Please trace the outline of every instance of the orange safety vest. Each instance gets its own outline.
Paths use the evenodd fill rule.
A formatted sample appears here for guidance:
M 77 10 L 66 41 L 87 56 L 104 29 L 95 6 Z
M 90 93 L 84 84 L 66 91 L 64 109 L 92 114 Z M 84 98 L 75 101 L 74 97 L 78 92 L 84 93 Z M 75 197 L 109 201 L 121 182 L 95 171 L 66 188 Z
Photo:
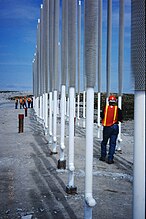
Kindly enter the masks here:
M 116 106 L 110 106 L 106 105 L 104 112 L 104 119 L 102 121 L 102 125 L 105 126 L 110 126 L 116 123 L 117 121 L 118 123 L 118 107 Z

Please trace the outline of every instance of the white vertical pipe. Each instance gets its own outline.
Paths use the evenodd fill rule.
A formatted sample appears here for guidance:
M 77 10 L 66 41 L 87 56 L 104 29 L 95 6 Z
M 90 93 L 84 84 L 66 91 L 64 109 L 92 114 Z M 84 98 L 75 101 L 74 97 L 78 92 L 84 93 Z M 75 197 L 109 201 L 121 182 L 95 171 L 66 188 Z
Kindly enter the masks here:
M 45 136 L 47 134 L 48 126 L 48 93 L 45 93 Z
M 133 219 L 145 219 L 145 198 L 146 180 L 145 176 L 146 160 L 145 152 L 146 146 L 145 138 L 146 126 L 145 121 L 146 123 L 146 110 L 145 106 L 146 98 L 146 81 L 145 48 L 145 20 L 146 16 L 145 11 L 145 4 L 146 4 L 145 0 L 136 1 L 132 0 L 131 3 L 131 59 L 132 73 L 134 77 L 135 86 L 134 107 L 134 170 L 133 193 Z
M 38 108 L 38 120 L 40 123 L 40 119 L 41 115 L 40 117 L 41 113 L 41 108 L 40 110 L 41 106 L 40 108 L 41 103 L 40 105 L 41 100 L 40 102 L 40 97 L 39 95 Z
M 65 96 L 64 109 L 65 111 L 64 112 L 66 117 L 67 111 L 66 106 L 67 108 L 66 100 L 66 96 Z
M 41 116 L 42 104 L 40 103 L 42 103 L 41 99 L 42 100 L 41 96 L 39 96 L 39 122 L 41 120 Z
M 101 71 L 102 55 L 102 0 L 99 0 L 99 4 L 98 11 L 99 15 L 98 16 L 98 128 L 97 137 L 100 138 L 101 136 L 101 132 L 100 117 L 101 101 Z
M 60 113 L 60 101 L 61 100 L 57 99 L 57 115 L 61 114 Z
M 80 119 L 79 114 L 79 108 L 80 110 L 79 106 L 80 100 L 80 95 L 78 93 L 77 100 L 77 119 Z
M 49 92 L 49 143 L 52 143 L 52 92 Z
M 39 114 L 39 97 L 36 97 L 36 115 L 38 118 Z
M 109 96 L 107 96 L 106 99 L 106 105 L 109 105 L 109 101 L 108 100 Z
M 40 117 L 40 97 L 37 98 L 38 102 L 37 100 L 38 107 L 37 118 L 38 121 Z
M 40 119 L 42 123 L 43 115 L 43 98 L 44 97 L 40 96 Z
M 67 117 L 69 117 L 69 96 L 67 99 Z
M 119 131 L 118 138 L 118 142 L 116 146 L 116 150 L 119 151 L 121 151 L 121 144 L 122 140 L 121 135 L 121 122 L 119 122 Z M 122 96 L 118 96 L 118 106 L 121 110 L 122 108 Z
M 38 116 L 37 120 L 39 121 L 40 117 L 40 95 L 38 98 Z
M 69 187 L 74 187 L 74 169 L 75 171 L 74 162 L 74 97 L 75 89 L 74 87 L 70 87 L 69 90 L 69 156 L 68 160 L 69 164 L 68 169 L 69 167 L 68 183 Z
M 133 193 L 134 193 L 133 200 L 133 219 L 145 219 L 145 142 L 145 111 L 145 97 L 146 99 L 145 91 L 135 91 L 134 108 L 134 174 Z
M 34 95 L 33 100 L 33 108 L 36 115 L 36 99 Z
M 119 129 L 118 140 L 119 144 L 122 140 L 121 135 L 121 122 L 119 122 Z M 122 108 L 122 96 L 118 96 L 118 106 L 121 110 Z
M 35 115 L 37 115 L 37 105 L 36 107 L 37 101 L 37 97 L 34 98 L 34 104 L 33 102 L 34 105 Z
M 35 113 L 37 116 L 37 96 L 36 98 L 35 96 L 34 101 L 35 107 L 34 105 L 35 109 Z
M 87 92 L 83 91 L 83 118 L 86 118 L 85 105 L 86 97 L 86 93 Z
M 42 123 L 44 126 L 44 94 L 42 94 Z
M 60 154 L 60 161 L 63 161 L 64 159 L 64 154 L 65 144 L 64 140 L 65 132 L 65 85 L 62 85 L 61 90 L 61 139 Z
M 36 115 L 36 98 L 38 98 L 34 96 L 33 99 L 33 108 Z
M 43 4 L 41 4 L 41 8 L 40 13 L 41 17 L 40 18 L 40 95 L 41 93 L 40 102 L 40 108 L 41 112 L 40 116 L 41 120 L 41 124 L 43 124 L 44 120 L 43 122 L 44 118 L 44 100 L 43 87 L 44 89 L 43 84 L 44 74 L 43 55 Z
M 119 55 L 118 60 L 119 58 L 118 63 L 118 83 L 119 89 L 118 106 L 121 110 L 122 108 L 122 89 L 123 73 L 123 65 L 124 49 L 124 0 L 120 0 L 120 3 L 119 8 L 120 6 L 119 13 Z M 121 150 L 120 145 L 121 140 L 122 142 L 121 133 L 121 122 L 119 122 L 119 130 L 118 141 L 119 143 L 118 150 Z
M 56 150 L 57 138 L 57 90 L 54 90 L 54 100 L 53 105 L 54 103 L 53 112 L 53 139 L 52 152 L 55 152 L 56 154 Z
M 36 115 L 36 97 L 34 95 L 33 100 L 33 108 L 35 112 Z
M 37 95 L 34 100 L 34 103 L 32 104 L 35 104 L 35 113 L 37 117 Z
M 74 119 L 76 116 L 76 98 L 74 96 Z
M 44 129 L 45 127 L 45 93 L 43 93 L 43 119 Z
M 93 197 L 92 193 L 92 189 L 93 167 L 93 126 L 94 108 L 94 88 L 87 88 L 87 102 L 86 119 L 86 155 L 85 172 L 85 200 L 88 206 L 91 207 L 95 206 L 96 202 Z
M 98 127 L 97 132 L 97 137 L 100 138 L 101 137 L 100 134 L 101 129 L 100 120 L 100 111 L 101 105 L 100 107 L 101 103 L 100 105 L 101 101 L 101 94 L 102 93 L 98 92 L 98 119 L 97 123 Z

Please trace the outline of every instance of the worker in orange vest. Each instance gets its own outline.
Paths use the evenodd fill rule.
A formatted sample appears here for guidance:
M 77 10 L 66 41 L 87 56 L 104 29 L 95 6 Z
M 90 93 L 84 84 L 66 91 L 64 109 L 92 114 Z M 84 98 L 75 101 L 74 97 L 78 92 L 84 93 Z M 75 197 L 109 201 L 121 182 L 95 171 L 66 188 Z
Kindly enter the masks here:
M 31 105 L 30 103 L 32 109 L 33 107 L 33 98 L 31 98 Z
M 15 109 L 19 108 L 18 107 L 18 98 L 15 98 Z
M 23 100 L 21 96 L 19 100 L 20 105 L 20 109 L 21 109 L 23 105 Z
M 109 150 L 107 163 L 110 164 L 114 163 L 114 157 L 116 145 L 116 141 L 118 136 L 119 130 L 118 121 L 122 122 L 123 117 L 122 115 L 122 111 L 117 105 L 117 100 L 115 96 L 111 95 L 108 99 L 109 105 L 107 104 L 101 114 L 103 129 L 103 139 L 101 143 L 101 156 L 99 160 L 102 161 L 106 161 L 107 149 L 107 144 L 109 139 Z
M 28 108 L 30 108 L 31 102 L 31 98 L 29 97 L 27 98 Z
M 26 101 L 26 97 L 24 97 L 23 100 L 23 108 L 27 108 Z

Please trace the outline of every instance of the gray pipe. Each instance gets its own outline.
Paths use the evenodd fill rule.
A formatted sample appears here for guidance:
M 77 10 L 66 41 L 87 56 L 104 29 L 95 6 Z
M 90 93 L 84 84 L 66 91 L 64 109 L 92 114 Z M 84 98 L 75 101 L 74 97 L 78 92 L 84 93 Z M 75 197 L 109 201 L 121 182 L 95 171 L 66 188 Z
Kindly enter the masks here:
M 66 85 L 67 74 L 68 64 L 68 1 L 64 0 L 62 0 L 62 36 L 61 53 L 61 83 L 62 85 Z
M 140 90 L 145 91 L 146 89 L 146 80 L 145 71 L 146 73 L 145 66 L 146 66 L 145 63 L 145 19 L 146 21 L 145 14 L 145 0 L 136 1 L 132 0 L 132 22 L 131 45 L 131 51 L 132 71 L 135 81 L 135 90 L 140 91 Z
M 42 62 L 43 66 L 43 95 L 45 92 L 46 88 L 45 84 L 46 85 L 45 81 L 46 73 L 46 13 L 45 2 L 44 0 L 43 7 L 43 19 L 42 23 L 43 31 L 43 35 L 42 37 L 43 43 L 42 47 L 43 45 L 43 64 Z
M 101 92 L 101 71 L 102 55 L 102 0 L 99 0 L 99 6 L 98 13 L 99 11 L 98 22 L 98 92 Z
M 111 62 L 111 40 L 112 24 L 112 0 L 108 0 L 108 7 L 107 22 L 107 52 L 106 67 L 106 87 L 107 97 L 109 96 L 110 92 L 110 78 Z
M 59 43 L 58 45 L 59 41 L 59 14 L 60 2 L 59 0 L 55 0 L 54 3 L 54 90 L 58 90 L 58 79 L 59 63 Z
M 44 11 L 43 15 L 43 19 L 44 35 L 44 48 L 43 46 L 44 52 L 44 93 L 47 93 L 48 91 L 48 78 L 49 62 L 49 2 L 48 0 L 44 0 L 44 4 L 43 11 Z
M 33 93 L 36 98 L 37 96 L 37 80 L 36 82 L 37 76 L 37 67 L 36 69 L 37 65 L 37 57 L 35 52 L 33 62 Z
M 39 97 L 41 92 L 40 91 L 40 19 L 38 19 L 37 35 L 37 83 L 38 91 L 37 89 L 38 93 L 37 96 Z
M 34 54 L 33 64 L 34 68 L 33 66 L 34 75 L 34 78 L 33 83 L 34 89 L 35 97 L 37 97 L 37 44 L 36 46 L 36 50 Z
M 124 46 L 124 0 L 120 0 L 120 7 L 119 22 L 119 60 L 118 71 L 119 79 L 118 77 L 119 81 L 119 94 L 121 97 L 122 93 L 123 77 L 123 62 Z
M 50 68 L 49 75 L 49 87 L 51 92 L 53 89 L 52 83 L 53 85 L 54 83 L 54 76 L 53 78 L 54 72 L 53 62 L 54 56 L 54 51 L 53 47 L 54 43 L 54 2 L 55 1 L 51 0 L 49 2 L 49 28 L 50 26 L 49 35 L 49 70 Z
M 79 0 L 78 9 L 78 95 L 80 92 L 80 77 L 81 63 L 81 0 Z
M 97 17 L 98 19 L 97 12 L 97 1 L 93 0 L 86 0 L 85 3 L 85 30 L 84 34 L 85 40 L 85 52 L 84 50 L 85 57 L 84 55 L 85 61 L 85 67 L 86 81 L 87 87 L 91 87 L 94 88 L 96 79 L 96 66 L 97 48 L 96 50 L 97 44 Z
M 41 96 L 43 95 L 44 91 L 44 54 L 42 53 L 44 52 L 43 48 L 44 50 L 43 46 L 44 42 L 43 37 L 43 5 L 41 5 L 40 14 L 40 92 Z
M 131 55 L 132 73 L 134 77 L 135 86 L 134 105 L 134 159 L 133 157 L 134 163 L 134 170 L 133 193 L 133 219 L 139 218 L 144 219 L 145 217 L 145 193 L 146 187 L 145 178 L 146 158 L 145 154 L 146 148 L 145 136 L 146 130 L 146 120 L 145 116 L 146 108 L 145 106 L 146 102 L 146 85 L 145 50 L 145 22 L 146 18 L 145 11 L 146 4 L 145 0 L 135 1 L 137 0 L 132 0 L 131 15 L 132 13 L 131 20 Z
M 33 84 L 33 95 L 36 96 L 35 91 L 35 82 L 34 84 L 35 80 L 35 58 L 32 62 L 32 76 L 33 82 L 32 80 Z
M 98 1 L 96 0 L 85 0 L 85 45 L 84 49 L 85 59 L 85 70 L 87 82 L 87 94 L 86 127 L 86 146 L 85 161 L 86 159 L 85 166 L 85 198 L 84 217 L 85 219 L 92 218 L 92 208 L 95 206 L 96 202 L 94 198 L 93 197 L 93 187 L 92 189 L 93 183 L 93 128 L 94 106 L 94 88 L 96 81 L 96 72 L 97 50 L 97 33 L 98 11 Z
M 76 52 L 77 38 L 76 40 L 77 32 L 77 1 L 69 0 L 68 3 L 68 22 L 68 54 L 69 54 L 68 58 L 68 62 L 69 80 L 69 86 L 71 87 L 75 87 L 76 83 Z

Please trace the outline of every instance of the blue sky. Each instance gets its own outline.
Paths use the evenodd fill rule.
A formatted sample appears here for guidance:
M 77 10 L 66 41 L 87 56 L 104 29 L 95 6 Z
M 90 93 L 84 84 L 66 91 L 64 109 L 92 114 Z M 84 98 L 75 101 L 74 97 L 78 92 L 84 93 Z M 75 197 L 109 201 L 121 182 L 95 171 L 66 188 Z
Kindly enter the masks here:
M 37 21 L 40 16 L 40 6 L 44 0 L 0 0 L 0 90 L 32 90 L 32 62 L 36 44 L 36 39 Z M 131 0 L 125 0 L 125 19 L 124 58 L 123 90 L 124 93 L 132 93 L 132 87 L 130 65 L 130 39 L 131 5 Z M 112 37 L 112 52 L 111 75 L 112 80 L 111 83 L 111 92 L 117 92 L 117 74 L 118 52 L 118 24 L 119 20 L 118 16 L 119 4 L 119 0 L 113 0 L 113 13 L 112 24 L 113 28 Z M 107 0 L 103 0 L 103 53 L 102 58 L 103 62 L 102 67 L 102 91 L 105 91 L 105 87 L 106 51 L 106 32 Z
M 35 49 L 36 41 L 36 33 L 37 21 L 40 15 L 40 4 L 43 2 L 40 0 L 0 0 L 0 90 L 28 90 L 32 89 L 32 60 Z
M 125 0 L 124 3 L 124 53 L 123 74 L 123 92 L 127 92 L 129 93 L 133 92 L 133 85 L 131 75 L 130 53 L 131 35 L 131 0 Z M 112 30 L 111 61 L 111 91 L 119 92 L 118 91 L 118 45 L 119 17 L 119 0 L 113 0 L 112 3 Z M 105 90 L 105 85 L 104 81 L 106 80 L 106 56 L 107 36 L 107 32 L 106 34 L 107 26 L 107 0 L 103 0 L 103 24 L 102 22 L 103 27 L 102 34 L 103 34 L 102 45 L 102 90 Z

